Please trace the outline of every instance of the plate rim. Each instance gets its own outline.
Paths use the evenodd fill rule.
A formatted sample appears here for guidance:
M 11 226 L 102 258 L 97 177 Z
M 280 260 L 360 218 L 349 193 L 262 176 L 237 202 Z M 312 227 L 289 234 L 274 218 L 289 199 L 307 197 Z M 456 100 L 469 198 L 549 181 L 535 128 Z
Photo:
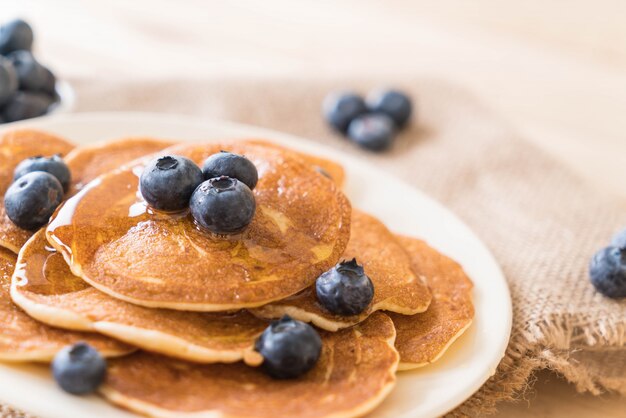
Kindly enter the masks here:
M 510 339 L 513 315 L 512 302 L 509 288 L 504 274 L 494 255 L 481 238 L 457 215 L 441 203 L 423 191 L 391 173 L 376 167 L 370 163 L 346 152 L 306 138 L 266 128 L 224 120 L 203 118 L 197 116 L 150 112 L 106 111 L 108 112 L 94 112 L 53 114 L 48 116 L 1 125 L 0 133 L 14 129 L 24 128 L 45 130 L 55 133 L 55 125 L 63 127 L 69 123 L 97 124 L 118 122 L 140 124 L 191 124 L 199 129 L 232 131 L 234 136 L 248 136 L 267 139 L 306 152 L 339 160 L 347 159 L 347 166 L 358 166 L 360 170 L 371 167 L 395 178 L 404 188 L 409 189 L 423 199 L 427 200 L 447 217 L 452 219 L 481 246 L 480 250 L 487 256 L 486 261 L 490 262 L 492 271 L 504 285 L 503 292 L 507 305 L 503 320 L 506 331 L 497 348 L 498 357 L 496 362 L 495 355 L 490 369 L 485 371 L 462 391 L 458 394 L 453 402 L 432 412 L 432 416 L 440 416 L 454 409 L 474 394 L 496 371 L 497 366 L 505 355 Z M 95 142 L 89 138 L 84 143 Z M 114 135 L 106 139 L 118 137 Z

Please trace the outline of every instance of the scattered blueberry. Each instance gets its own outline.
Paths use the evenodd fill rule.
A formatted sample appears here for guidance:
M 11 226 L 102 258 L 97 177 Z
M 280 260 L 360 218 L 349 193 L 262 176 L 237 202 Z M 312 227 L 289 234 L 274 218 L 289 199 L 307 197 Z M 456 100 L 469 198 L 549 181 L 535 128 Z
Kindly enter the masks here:
M 20 19 L 16 19 L 5 24 L 0 27 L 0 54 L 4 55 L 17 50 L 26 50 L 30 51 L 32 49 L 33 39 L 34 38 L 32 29 L 28 23 Z
M 186 158 L 179 156 L 164 156 L 155 159 L 148 163 L 143 172 L 140 178 L 140 190 L 143 197 L 149 205 L 158 210 L 170 212 L 179 211 L 188 207 L 190 199 L 194 191 L 203 180 L 202 170 L 192 161 Z
M 269 375 L 277 379 L 290 379 L 298 377 L 310 370 L 318 361 L 321 353 L 322 343 L 320 336 L 310 325 L 293 319 L 285 315 L 282 319 L 273 322 L 262 334 L 255 343 L 255 350 L 259 352 L 264 359 L 261 367 Z
M 71 175 L 70 171 L 68 167 L 60 156 L 61 155 L 55 155 L 51 157 L 36 156 L 27 159 L 18 164 L 14 172 L 14 181 L 16 181 L 27 173 L 38 171 L 47 172 L 57 178 L 63 187 L 64 191 L 67 191 L 70 185 Z
M 322 306 L 326 308 L 331 313 L 345 316 L 356 315 L 362 313 L 372 301 L 374 294 L 374 289 L 373 284 L 369 277 L 365 274 L 362 266 L 357 264 L 356 259 L 349 261 L 343 261 L 328 271 L 319 276 L 316 282 L 316 291 L 318 300 Z
M 325 99 L 323 105 L 323 112 L 325 117 L 329 124 L 337 130 L 343 133 L 347 131 L 349 124 L 357 117 L 367 112 L 364 100 L 357 94 L 350 92 L 336 92 L 328 95 Z
M 2 111 L 2 116 L 6 122 L 10 122 L 37 117 L 45 114 L 50 106 L 54 103 L 54 99 L 44 94 L 19 91 L 15 94 L 10 102 L 5 105 Z
M 41 171 L 37 171 L 26 174 L 20 178 L 9 187 L 4 197 L 5 210 L 10 220 L 19 227 L 23 229 L 32 230 L 36 229 L 44 225 L 48 222 L 50 217 L 63 200 L 64 194 L 62 185 L 53 175 Z
M 595 254 L 590 263 L 589 269 L 590 279 L 597 291 L 608 297 L 615 298 L 621 298 L 626 297 L 626 247 L 621 247 L 610 246 L 602 249 Z
M 34 57 L 30 51 L 20 50 L 8 54 L 7 57 L 13 64 L 16 70 L 19 81 L 20 88 L 24 90 L 35 91 L 42 89 L 48 81 L 48 78 L 46 70 Z
M 85 343 L 78 343 L 71 346 L 66 347 L 57 353 L 52 363 L 52 373 L 58 385 L 65 391 L 71 394 L 78 395 L 93 393 L 100 387 L 106 376 L 106 361 L 96 349 Z
M 222 176 L 226 176 L 237 179 L 245 184 L 252 190 L 256 186 L 258 179 L 258 173 L 254 164 L 244 156 L 238 154 L 222 151 L 220 153 L 214 154 L 207 158 L 204 163 L 202 169 L 205 180 Z
M 0 107 L 6 103 L 11 99 L 18 89 L 19 85 L 19 82 L 16 71 L 11 61 L 0 56 Z
M 394 90 L 375 90 L 367 96 L 367 106 L 369 111 L 373 113 L 383 113 L 390 117 L 395 123 L 397 128 L 402 128 L 408 121 L 412 112 L 412 104 L 410 98 L 404 93 Z
M 391 118 L 383 114 L 367 114 L 356 118 L 350 124 L 348 130 L 348 137 L 362 147 L 374 151 L 381 151 L 390 147 L 395 135 L 395 124 Z
M 51 96 L 56 96 L 57 92 L 56 91 L 56 77 L 47 67 L 43 67 L 44 69 L 44 78 L 41 90 Z
M 190 203 L 191 213 L 198 224 L 214 233 L 221 234 L 228 234 L 240 232 L 252 221 L 256 208 L 255 197 L 249 187 L 239 180 L 225 176 L 209 179 L 201 184 L 192 195 Z

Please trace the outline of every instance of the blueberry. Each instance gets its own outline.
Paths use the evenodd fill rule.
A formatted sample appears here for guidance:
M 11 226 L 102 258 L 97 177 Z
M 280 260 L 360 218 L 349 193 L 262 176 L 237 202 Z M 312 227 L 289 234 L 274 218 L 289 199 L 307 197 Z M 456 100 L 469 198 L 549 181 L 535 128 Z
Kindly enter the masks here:
M 21 90 L 36 91 L 42 89 L 48 81 L 48 75 L 44 66 L 41 65 L 34 57 L 30 51 L 22 50 L 18 50 L 7 55 L 7 57 L 13 64 L 16 70 L 20 85 Z
M 328 123 L 339 132 L 346 133 L 349 125 L 355 118 L 367 112 L 364 100 L 357 94 L 350 92 L 335 92 L 329 94 L 325 99 L 323 103 L 323 113 Z
M 50 217 L 63 200 L 64 196 L 63 188 L 60 182 L 51 174 L 39 171 L 26 174 L 20 178 L 9 187 L 4 197 L 5 210 L 10 220 L 20 228 L 30 230 L 34 230 L 44 225 L 48 222 Z
M 398 128 L 403 127 L 408 121 L 412 112 L 412 104 L 410 98 L 404 93 L 394 90 L 376 90 L 369 94 L 367 98 L 367 107 L 370 112 L 375 113 L 380 113 L 385 114 L 393 120 Z
M 158 210 L 170 212 L 183 210 L 188 207 L 190 199 L 194 191 L 203 180 L 202 170 L 192 161 L 186 158 L 179 156 L 164 156 L 153 160 L 147 164 L 140 178 L 140 190 L 143 197 L 149 205 Z
M 20 19 L 16 19 L 5 24 L 0 27 L 0 54 L 4 55 L 17 50 L 32 50 L 33 38 L 34 38 L 32 29 L 28 23 Z
M 626 297 L 626 248 L 622 247 L 609 246 L 602 249 L 595 254 L 591 260 L 589 268 L 590 279 L 597 291 L 608 297 L 615 298 L 621 298 Z
M 245 184 L 252 190 L 256 186 L 258 179 L 258 173 L 254 164 L 244 156 L 224 151 L 219 152 L 221 153 L 214 154 L 207 158 L 204 163 L 202 169 L 205 180 L 222 176 L 226 176 L 237 179 Z
M 333 314 L 347 316 L 360 314 L 366 309 L 373 299 L 374 293 L 373 283 L 365 273 L 363 267 L 357 264 L 356 259 L 349 261 L 343 261 L 328 271 L 319 276 L 316 282 L 316 291 L 318 300 L 323 307 Z
M 57 178 L 63 187 L 64 191 L 67 191 L 70 185 L 71 175 L 70 171 L 68 167 L 60 156 L 61 155 L 55 155 L 51 157 L 36 156 L 29 158 L 19 163 L 15 169 L 13 179 L 16 181 L 27 173 L 38 171 L 48 172 Z
M 310 370 L 318 361 L 321 353 L 322 341 L 318 333 L 308 324 L 293 319 L 288 316 L 277 321 L 273 321 L 257 340 L 255 344 L 255 350 L 261 354 L 264 360 L 261 367 L 269 375 L 277 379 L 290 379 L 298 377 Z
M 8 102 L 17 91 L 19 86 L 19 82 L 16 71 L 11 61 L 0 56 L 0 106 Z
M 190 205 L 191 213 L 198 224 L 214 233 L 221 234 L 229 234 L 239 232 L 249 225 L 255 215 L 256 205 L 254 194 L 245 184 L 238 180 L 225 176 L 204 181 L 196 190 L 191 197 Z
M 350 123 L 348 130 L 348 137 L 362 147 L 374 151 L 381 151 L 389 148 L 395 136 L 395 126 L 393 120 L 387 116 L 382 114 L 367 114 L 357 118 Z
M 52 373 L 58 385 L 65 391 L 71 394 L 78 395 L 93 393 L 100 387 L 106 376 L 106 361 L 96 349 L 85 343 L 81 342 L 64 348 L 56 354 L 52 363 Z
M 44 115 L 48 110 L 50 106 L 53 102 L 52 98 L 44 94 L 18 91 L 13 97 L 10 102 L 4 106 L 2 115 L 6 122 L 12 122 L 20 120 L 28 119 Z

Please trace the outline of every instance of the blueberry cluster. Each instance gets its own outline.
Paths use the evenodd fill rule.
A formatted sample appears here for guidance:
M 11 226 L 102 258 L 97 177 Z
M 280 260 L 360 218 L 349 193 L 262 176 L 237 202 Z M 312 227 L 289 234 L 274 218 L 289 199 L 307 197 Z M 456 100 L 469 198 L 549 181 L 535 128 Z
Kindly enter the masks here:
M 33 31 L 29 24 L 22 20 L 17 19 L 0 26 L 0 123 L 9 122 L 40 116 L 48 112 L 51 107 L 57 103 L 59 99 L 55 89 L 56 79 L 53 73 L 35 59 L 31 51 L 33 42 Z
M 397 131 L 406 126 L 412 114 L 412 104 L 410 98 L 405 94 L 396 90 L 375 90 L 369 94 L 365 100 L 360 96 L 352 92 L 333 92 L 326 97 L 323 104 L 323 113 L 329 125 L 352 140 L 363 148 L 375 151 L 381 151 L 389 148 L 395 137 Z
M 198 225 L 216 234 L 232 234 L 242 231 L 251 221 L 257 207 L 252 191 L 258 182 L 258 172 L 253 163 L 243 156 L 223 151 L 207 158 L 201 169 L 192 161 L 184 157 L 172 155 L 164 156 L 151 161 L 145 168 L 140 178 L 140 192 L 148 204 L 155 209 L 167 212 L 177 212 L 189 208 L 193 217 Z
M 591 282 L 597 291 L 608 297 L 615 298 L 626 298 L 626 230 L 623 230 L 614 236 L 610 245 L 600 250 L 592 257 L 589 267 L 589 273 Z
M 22 161 L 15 169 L 13 183 L 7 190 L 4 197 L 5 212 L 11 221 L 20 228 L 30 230 L 35 230 L 48 223 L 50 217 L 63 200 L 70 185 L 71 175 L 70 170 L 59 155 L 50 157 L 36 156 Z

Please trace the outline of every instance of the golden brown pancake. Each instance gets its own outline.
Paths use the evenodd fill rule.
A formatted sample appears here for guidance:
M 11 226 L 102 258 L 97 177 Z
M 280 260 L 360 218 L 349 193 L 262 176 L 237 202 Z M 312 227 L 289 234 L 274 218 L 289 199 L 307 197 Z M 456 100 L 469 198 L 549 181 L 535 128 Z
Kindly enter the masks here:
M 331 178 L 339 187 L 343 186 L 345 179 L 345 173 L 343 167 L 333 161 L 314 155 L 304 153 L 287 148 L 265 140 L 252 139 L 245 142 L 281 149 L 286 152 L 290 152 L 295 156 L 303 160 L 314 167 L 317 170 Z
M 259 306 L 294 294 L 311 285 L 319 275 L 337 262 L 344 251 L 349 237 L 351 207 L 347 199 L 334 183 L 303 162 L 278 149 L 234 142 L 221 144 L 185 144 L 166 149 L 163 154 L 179 154 L 201 163 L 211 154 L 224 150 L 246 155 L 256 166 L 259 172 L 259 181 L 254 191 L 258 209 L 251 223 L 242 233 L 229 236 L 217 236 L 198 229 L 188 211 L 176 214 L 159 213 L 148 208 L 138 192 L 138 175 L 143 171 L 143 162 L 138 162 L 98 178 L 65 203 L 52 220 L 47 230 L 48 241 L 63 255 L 74 273 L 101 291 L 120 299 L 143 306 L 200 311 L 221 311 Z
M 82 331 L 96 331 L 143 349 L 186 360 L 204 363 L 233 362 L 245 359 L 253 349 L 254 342 L 269 323 L 243 311 L 231 314 L 216 313 L 185 312 L 163 309 L 146 308 L 118 300 L 98 291 L 81 279 L 73 275 L 61 255 L 48 245 L 43 230 L 35 234 L 25 245 L 20 252 L 11 290 L 12 299 L 32 317 L 53 326 Z
M 470 326 L 474 316 L 474 309 L 472 301 L 472 283 L 459 264 L 429 246 L 423 241 L 413 238 L 398 236 L 399 241 L 410 255 L 417 272 L 426 278 L 433 295 L 433 299 L 426 313 L 410 316 L 390 314 L 397 331 L 397 336 L 395 345 L 401 356 L 400 370 L 407 370 L 417 368 L 434 362 L 439 359 L 451 344 Z
M 350 240 L 342 259 L 350 260 L 355 257 L 358 263 L 363 264 L 365 272 L 374 283 L 374 298 L 369 308 L 360 315 L 350 316 L 333 315 L 318 302 L 314 286 L 293 296 L 253 310 L 256 315 L 266 318 L 279 318 L 285 314 L 300 320 L 313 323 L 319 327 L 330 331 L 334 331 L 351 326 L 364 320 L 374 311 L 382 310 L 411 315 L 425 311 L 430 304 L 431 294 L 423 279 L 413 272 L 411 259 L 384 224 L 374 217 L 353 208 Z
M 22 246 L 34 232 L 19 228 L 9 219 L 5 212 L 3 199 L 6 191 L 13 182 L 13 175 L 15 167 L 23 160 L 34 156 L 51 156 L 57 154 L 65 155 L 74 147 L 71 143 L 57 136 L 34 130 L 14 130 L 6 133 L 0 137 L 0 246 L 8 249 L 17 254 Z
M 16 256 L 5 249 L 0 249 L 0 360 L 21 362 L 28 361 L 49 362 L 59 350 L 68 345 L 81 341 L 87 342 L 106 356 L 117 356 L 130 353 L 133 349 L 127 345 L 97 334 L 78 332 L 65 331 L 47 326 L 36 321 L 30 317 L 12 302 L 9 293 L 11 278 L 15 264 Z
M 86 184 L 100 175 L 117 168 L 124 164 L 136 159 L 156 152 L 173 145 L 174 141 L 140 137 L 130 137 L 106 141 L 79 147 L 68 154 L 65 160 L 72 173 L 72 184 L 67 196 L 72 196 L 82 189 Z
M 120 406 L 145 415 L 157 417 L 189 416 L 262 418 L 267 417 L 349 417 L 362 416 L 378 406 L 394 386 L 398 355 L 393 346 L 395 331 L 389 317 L 377 312 L 360 325 L 336 333 L 322 332 L 323 346 L 321 358 L 315 367 L 302 377 L 291 380 L 274 380 L 258 369 L 240 364 L 195 365 L 144 353 L 139 353 L 123 358 L 110 361 L 107 379 L 101 391 L 108 400 Z

